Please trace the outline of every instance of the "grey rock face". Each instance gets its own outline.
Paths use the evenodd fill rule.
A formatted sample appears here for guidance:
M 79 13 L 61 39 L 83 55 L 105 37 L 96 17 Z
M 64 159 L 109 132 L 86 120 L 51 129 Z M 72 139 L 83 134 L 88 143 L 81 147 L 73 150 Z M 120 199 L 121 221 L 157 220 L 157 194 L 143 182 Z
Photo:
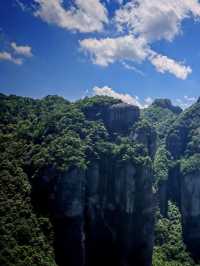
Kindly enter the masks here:
M 171 100 L 167 99 L 156 99 L 152 104 L 152 105 L 157 106 L 159 107 L 168 109 L 177 114 L 179 114 L 183 111 L 182 110 L 179 106 L 176 106 L 172 105 L 172 104 Z
M 89 167 L 85 174 L 77 168 L 73 170 L 58 179 L 55 189 L 55 202 L 56 206 L 54 215 L 56 239 L 56 246 L 58 261 L 58 265 L 98 266 L 103 265 L 107 266 L 114 265 L 118 266 L 129 265 L 133 265 L 150 266 L 153 246 L 153 228 L 154 224 L 153 215 L 152 173 L 150 165 L 143 169 L 139 169 L 131 163 L 126 163 L 121 166 L 109 164 L 107 166 L 94 162 Z
M 198 161 L 195 163 L 195 155 L 199 156 L 199 145 L 195 143 L 195 139 L 199 140 L 199 114 L 200 106 L 198 101 L 197 103 L 181 114 L 170 131 L 166 141 L 167 147 L 171 154 L 174 161 L 168 180 L 168 199 L 175 201 L 181 210 L 183 230 L 184 242 L 186 243 L 187 247 L 191 254 L 196 259 L 200 259 L 200 195 L 200 174 L 198 166 Z M 184 171 L 184 164 L 182 160 L 187 160 L 187 171 Z M 189 161 L 190 156 L 194 156 L 193 161 Z M 193 168 L 193 162 L 195 166 Z
M 55 236 L 55 248 L 56 260 L 59 266 L 64 266 L 68 265 L 73 266 L 80 266 L 84 265 L 84 240 L 85 236 L 84 229 L 84 212 L 85 204 L 84 200 L 85 194 L 85 179 L 84 181 L 85 173 L 81 170 L 76 168 L 69 171 L 58 177 L 56 182 L 54 185 L 54 201 L 52 202 L 54 206 L 53 213 L 52 212 L 54 226 Z
M 84 195 L 85 185 L 84 176 L 84 172 L 79 169 L 75 168 L 59 177 L 55 186 L 56 196 L 56 203 L 55 216 L 59 215 L 69 217 L 83 216 L 84 206 Z
M 130 133 L 130 139 L 134 140 L 133 141 L 143 145 L 147 148 L 148 152 L 149 155 L 153 158 L 155 155 L 157 146 L 156 144 L 157 136 L 155 130 L 148 125 L 147 127 L 138 127 L 137 129 Z
M 127 132 L 128 129 L 137 121 L 138 121 L 140 115 L 140 111 L 138 107 L 130 105 L 124 103 L 120 103 L 118 104 L 112 105 L 108 110 L 105 119 L 105 123 L 108 128 L 109 129 L 115 132 Z
M 157 195 L 157 199 L 160 210 L 161 215 L 164 215 L 162 216 L 167 217 L 168 205 L 168 184 L 167 180 L 163 180 L 165 181 L 160 182 L 158 191 Z
M 107 129 L 112 133 L 127 133 L 128 129 L 137 121 L 139 120 L 140 115 L 140 111 L 138 107 L 124 103 L 119 103 L 108 106 L 94 106 L 85 111 L 85 116 L 86 114 L 87 119 L 92 120 L 99 120 L 99 119 L 103 121 Z
M 197 173 L 183 177 L 181 185 L 181 208 L 183 220 L 184 238 L 187 245 L 194 257 L 199 259 L 200 235 L 200 172 L 197 172 Z

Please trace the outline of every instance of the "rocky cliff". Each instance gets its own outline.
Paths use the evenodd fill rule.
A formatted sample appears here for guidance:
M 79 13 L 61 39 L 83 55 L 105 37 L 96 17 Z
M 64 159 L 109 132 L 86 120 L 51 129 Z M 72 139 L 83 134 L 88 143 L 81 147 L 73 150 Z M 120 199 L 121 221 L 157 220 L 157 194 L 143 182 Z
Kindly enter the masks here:
M 177 201 L 181 211 L 182 217 L 184 239 L 190 251 L 196 259 L 200 258 L 199 248 L 200 246 L 200 199 L 200 165 L 199 167 L 200 159 L 200 144 L 199 140 L 200 134 L 200 106 L 199 101 L 197 103 L 183 113 L 177 120 L 171 129 L 167 138 L 167 147 L 170 152 L 175 163 L 171 170 L 171 176 L 169 182 L 169 187 L 171 184 L 172 189 L 170 197 Z
M 111 266 L 151 266 L 153 253 L 153 266 L 191 266 L 195 265 L 187 250 L 189 250 L 195 260 L 199 261 L 200 231 L 200 126 L 200 101 L 184 112 L 178 107 L 174 107 L 169 100 L 157 100 L 148 108 L 142 111 L 137 107 L 128 105 L 108 97 L 94 97 L 81 100 L 75 103 L 71 103 L 57 96 L 48 96 L 40 100 L 4 95 L 0 94 L 0 164 L 1 170 L 0 191 L 0 230 L 2 236 L 0 258 L 0 265 L 77 266 Z
M 51 194 L 53 199 L 50 204 L 55 206 L 52 214 L 55 231 L 55 246 L 57 261 L 59 265 L 84 265 L 88 266 L 99 265 L 138 265 L 151 266 L 153 246 L 154 210 L 152 186 L 153 182 L 153 174 L 151 160 L 148 154 L 149 143 L 153 144 L 154 138 L 148 135 L 148 141 L 138 147 L 148 157 L 141 159 L 134 149 L 133 143 L 139 143 L 139 137 L 145 140 L 145 132 L 139 132 L 138 139 L 132 140 L 128 140 L 130 146 L 123 146 L 122 143 L 116 144 L 116 153 L 109 152 L 105 155 L 100 153 L 98 160 L 90 159 L 87 169 L 83 171 L 77 168 L 73 168 L 61 175 L 54 184 Z M 129 131 L 139 119 L 139 109 L 125 104 L 115 104 L 103 110 L 103 116 L 106 127 L 111 134 L 116 133 L 121 134 Z M 137 129 L 133 129 L 132 135 L 137 133 L 133 133 Z M 131 146 L 133 150 L 128 151 Z
M 168 205 L 169 201 L 174 202 L 179 208 L 181 215 L 183 231 L 183 239 L 188 249 L 196 260 L 199 260 L 200 256 L 199 250 L 200 246 L 200 208 L 200 169 L 199 164 L 200 144 L 199 139 L 200 135 L 200 106 L 199 101 L 191 107 L 183 112 L 178 107 L 174 107 L 168 100 L 156 100 L 152 105 L 144 111 L 145 118 L 153 123 L 161 140 L 154 161 L 154 166 L 155 174 L 158 186 L 157 198 L 160 209 L 160 213 L 166 218 L 168 218 Z M 163 128 L 160 128 L 161 124 Z
M 153 244 L 153 210 L 152 187 L 152 173 L 150 165 L 140 172 L 133 164 L 127 163 L 120 167 L 109 166 L 107 172 L 96 163 L 90 166 L 84 177 L 84 175 L 76 169 L 69 172 L 61 178 L 55 188 L 57 192 L 55 194 L 56 207 L 53 216 L 55 231 L 56 242 L 55 242 L 57 261 L 59 265 L 112 265 L 110 264 L 120 265 L 151 265 L 151 261 Z

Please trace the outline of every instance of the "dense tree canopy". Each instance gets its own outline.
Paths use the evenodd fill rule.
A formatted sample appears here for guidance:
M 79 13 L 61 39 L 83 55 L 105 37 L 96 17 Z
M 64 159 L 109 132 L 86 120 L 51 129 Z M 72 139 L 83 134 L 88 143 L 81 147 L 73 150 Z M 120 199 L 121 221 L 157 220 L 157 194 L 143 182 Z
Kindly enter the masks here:
M 172 158 L 180 160 L 181 170 L 183 175 L 199 170 L 200 160 L 199 156 L 200 148 L 200 131 L 199 127 L 200 121 L 199 116 L 195 110 L 199 107 L 199 103 L 182 114 L 180 108 L 174 107 L 166 100 L 155 101 L 149 108 L 143 110 L 142 117 L 129 131 L 127 136 L 118 134 L 113 138 L 104 123 L 104 112 L 111 105 L 119 103 L 121 101 L 107 97 L 98 97 L 86 98 L 75 103 L 71 103 L 61 97 L 55 96 L 48 96 L 40 100 L 0 94 L 0 217 L 0 230 L 1 234 L 0 247 L 0 265 L 7 266 L 30 266 L 34 265 L 47 266 L 56 265 L 54 255 L 53 245 L 54 237 L 51 221 L 47 206 L 42 202 L 38 205 L 33 201 L 34 183 L 38 177 L 44 174 L 47 169 L 51 169 L 53 174 L 49 178 L 56 178 L 61 174 L 75 167 L 84 170 L 89 166 L 91 162 L 100 161 L 104 164 L 109 157 L 109 164 L 116 163 L 120 166 L 128 162 L 132 162 L 139 169 L 154 161 L 155 182 L 157 187 L 164 180 L 168 179 L 169 169 L 173 168 Z M 162 217 L 158 212 L 156 227 L 156 246 L 154 252 L 154 266 L 194 266 L 193 262 L 186 251 L 182 238 L 180 214 L 176 206 L 170 203 L 168 217 Z M 184 156 L 180 156 L 180 151 L 184 151 Z M 156 135 L 157 131 L 157 149 L 156 146 Z M 173 139 L 176 146 L 172 145 Z

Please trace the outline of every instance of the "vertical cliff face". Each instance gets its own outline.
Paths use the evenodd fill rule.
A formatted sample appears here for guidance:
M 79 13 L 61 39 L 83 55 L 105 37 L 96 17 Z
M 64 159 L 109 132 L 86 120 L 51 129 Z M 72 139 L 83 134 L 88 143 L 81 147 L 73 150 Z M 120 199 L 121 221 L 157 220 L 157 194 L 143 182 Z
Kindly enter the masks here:
M 52 218 L 55 230 L 55 244 L 56 256 L 58 265 L 81 266 L 108 266 L 112 265 L 121 266 L 126 265 L 130 266 L 135 265 L 150 266 L 152 261 L 154 222 L 154 207 L 152 187 L 153 185 L 153 174 L 150 156 L 151 152 L 152 144 L 155 139 L 155 135 L 150 136 L 150 132 L 145 138 L 146 133 L 138 131 L 134 134 L 132 131 L 132 136 L 138 134 L 134 139 L 127 136 L 128 143 L 124 143 L 118 140 L 119 143 L 112 142 L 110 151 L 106 154 L 99 154 L 98 159 L 90 159 L 87 169 L 83 171 L 78 168 L 73 168 L 57 177 L 51 193 L 51 203 L 54 207 L 52 213 Z M 139 118 L 139 109 L 125 104 L 121 105 L 114 105 L 106 110 L 105 124 L 111 135 L 114 132 L 119 134 L 129 132 L 131 128 Z M 146 156 L 142 159 L 142 153 Z M 136 132 L 137 127 L 132 130 Z M 145 144 L 141 143 L 145 139 Z
M 200 192 L 200 172 L 195 172 L 197 173 L 189 174 L 183 177 L 181 184 L 181 208 L 183 221 L 184 235 L 185 240 L 187 245 L 189 249 L 192 253 L 194 257 L 194 258 L 199 259 L 200 234 L 200 196 L 199 198 Z
M 108 104 L 100 102 L 100 103 L 93 105 L 91 104 L 83 105 L 83 111 L 88 119 L 91 120 L 102 120 L 107 129 L 111 135 L 113 134 L 124 135 L 128 135 L 130 129 L 134 124 L 134 123 L 138 121 L 140 117 L 140 109 L 136 106 L 131 105 L 123 103 L 113 99 L 113 104 Z
M 85 197 L 84 195 L 85 191 L 85 174 L 81 169 L 75 168 L 68 171 L 59 176 L 54 184 L 53 189 L 53 200 L 50 204 L 54 206 L 52 213 L 54 227 L 55 233 L 55 250 L 56 260 L 58 264 L 62 266 L 67 265 L 84 265 L 84 239 L 85 235 L 84 230 L 84 219 Z
M 152 185 L 152 173 L 150 164 L 145 170 L 140 171 L 136 166 L 131 163 L 126 163 L 120 167 L 113 165 L 108 167 L 106 171 L 97 165 L 92 167 L 88 174 L 88 201 L 86 227 L 86 244 L 88 253 L 88 265 L 110 265 L 114 263 L 116 265 L 135 265 L 135 263 L 139 265 L 151 265 L 151 261 L 153 242 L 153 210 Z M 96 171 L 97 167 L 100 171 Z M 95 172 L 93 172 L 95 167 Z
M 139 120 L 140 115 L 140 111 L 138 107 L 136 106 L 129 105 L 124 103 L 120 103 L 112 105 L 108 109 L 106 113 L 105 111 L 105 116 L 104 118 L 105 124 L 110 132 L 121 134 L 123 134 L 121 133 L 127 134 L 128 129 L 130 129 L 130 127 L 134 125 L 135 122 Z
M 171 129 L 167 138 L 167 149 L 171 152 L 172 158 L 176 163 L 171 169 L 169 179 L 169 197 L 177 202 L 182 214 L 183 231 L 185 243 L 195 259 L 199 259 L 200 257 L 199 251 L 200 241 L 200 166 L 200 144 L 199 140 L 200 132 L 200 119 L 199 115 L 200 111 L 200 105 L 198 101 L 196 104 L 181 114 Z
M 159 208 L 161 216 L 167 217 L 168 207 L 168 201 L 171 200 L 178 202 L 180 188 L 179 179 L 179 168 L 175 164 L 173 167 L 173 172 L 171 169 L 171 153 L 175 152 L 178 153 L 179 148 L 182 144 L 182 140 L 176 140 L 178 139 L 177 135 L 174 139 L 173 135 L 167 148 L 166 146 L 166 139 L 171 128 L 175 122 L 182 112 L 181 108 L 173 105 L 169 99 L 156 99 L 150 106 L 142 111 L 142 115 L 143 119 L 148 121 L 151 126 L 151 132 L 154 127 L 157 134 L 155 141 L 152 143 L 157 146 L 150 145 L 152 152 L 150 152 L 154 155 L 155 187 L 156 191 L 157 205 Z M 170 153 L 167 151 L 170 150 Z
M 142 117 L 149 122 L 150 125 L 156 129 L 158 138 L 157 139 L 158 145 L 162 145 L 165 141 L 165 139 L 171 126 L 180 114 L 181 114 L 182 110 L 180 107 L 174 106 L 172 104 L 170 100 L 166 99 L 156 99 L 149 107 L 144 109 L 142 112 Z
M 153 219 L 152 169 L 150 163 L 141 169 L 129 162 L 119 167 L 108 163 L 107 168 L 99 163 L 92 163 L 84 174 L 77 169 L 67 173 L 58 179 L 58 183 L 54 186 L 55 206 L 53 217 L 55 228 L 55 242 L 57 261 L 59 265 L 114 265 L 142 265 L 146 266 L 151 265 L 151 261 L 153 245 L 153 228 L 154 224 Z
M 143 113 L 143 117 L 149 121 L 156 129 L 158 134 L 158 148 L 156 152 L 154 161 L 155 181 L 156 179 L 155 187 L 157 190 L 157 206 L 159 206 L 159 215 L 167 220 L 158 220 L 156 224 L 156 228 L 159 228 L 160 224 L 170 221 L 171 210 L 169 208 L 169 203 L 173 202 L 179 209 L 181 216 L 182 229 L 179 234 L 183 234 L 183 239 L 187 248 L 194 259 L 199 260 L 200 258 L 199 252 L 200 240 L 200 165 L 200 140 L 200 102 L 198 102 L 188 109 L 182 112 L 179 107 L 174 107 L 169 100 L 164 100 L 157 100 L 148 108 Z M 163 242 L 159 242 L 161 238 L 159 232 L 156 232 L 156 238 L 157 244 L 160 249 L 161 255 L 171 251 L 162 250 Z M 175 258 L 171 252 L 171 257 L 178 262 L 179 258 Z M 174 219 L 174 229 L 177 225 Z M 185 257 L 189 256 L 187 253 L 183 253 Z M 194 261 L 189 263 L 193 266 Z M 185 265 L 183 260 L 181 264 Z M 167 240 L 170 244 L 170 239 Z M 164 247 L 167 250 L 167 246 Z

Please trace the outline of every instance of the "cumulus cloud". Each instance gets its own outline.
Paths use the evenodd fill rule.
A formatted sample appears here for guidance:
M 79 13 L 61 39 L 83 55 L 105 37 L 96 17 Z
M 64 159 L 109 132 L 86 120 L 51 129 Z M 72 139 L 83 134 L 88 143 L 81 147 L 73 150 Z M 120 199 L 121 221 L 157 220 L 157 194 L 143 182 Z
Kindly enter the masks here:
M 165 56 L 159 54 L 153 53 L 149 58 L 151 62 L 156 68 L 158 72 L 163 73 L 169 72 L 170 73 L 183 80 L 185 80 L 188 76 L 188 75 L 192 73 L 192 71 L 191 67 L 187 66 L 186 66 L 181 62 L 176 62 L 176 61 Z
M 153 100 L 150 98 L 145 99 L 144 103 L 143 101 L 142 103 L 137 96 L 132 96 L 129 94 L 127 94 L 119 93 L 115 91 L 111 88 L 107 86 L 101 87 L 97 87 L 96 85 L 93 89 L 94 94 L 96 95 L 103 96 L 107 96 L 112 97 L 116 99 L 119 99 L 125 103 L 132 105 L 138 106 L 140 108 L 145 108 L 149 106 L 152 102 Z
M 141 62 L 145 60 L 149 60 L 156 68 L 157 71 L 161 73 L 170 73 L 183 80 L 185 80 L 191 72 L 192 74 L 192 70 L 189 66 L 185 66 L 182 62 L 178 62 L 166 56 L 158 54 L 150 49 L 145 39 L 143 38 L 136 38 L 132 35 L 125 36 L 116 38 L 96 39 L 86 39 L 81 41 L 80 44 L 83 50 L 89 53 L 92 59 L 92 63 L 103 66 L 107 66 L 117 61 L 121 61 L 125 68 L 134 70 L 138 73 L 143 75 L 143 73 L 133 66 L 128 65 L 124 60 L 135 62 Z
M 0 52 L 0 61 L 8 61 L 18 65 L 22 65 L 23 61 L 21 58 L 14 58 L 10 53 L 6 52 Z
M 198 0 L 167 0 L 169 1 L 161 0 L 136 0 L 131 0 L 118 10 L 115 17 L 116 25 L 119 31 L 127 31 L 131 32 L 135 35 L 139 35 L 144 37 L 150 42 L 163 39 L 170 41 L 178 34 L 181 32 L 181 24 L 184 19 L 192 17 L 196 18 L 200 16 L 200 5 Z
M 79 42 L 82 48 L 82 49 L 90 54 L 92 59 L 93 63 L 103 66 L 107 66 L 112 63 L 113 63 L 118 60 L 129 60 L 138 62 L 142 61 L 146 58 L 147 54 L 147 49 L 145 40 L 141 38 L 136 38 L 131 35 L 127 35 L 129 36 L 125 36 L 116 38 L 94 39 L 90 38 L 91 39 L 85 39 Z
M 14 41 L 13 43 L 12 41 L 11 46 L 15 52 L 17 54 L 21 55 L 25 57 L 32 57 L 33 55 L 31 50 L 33 49 L 29 46 L 18 46 Z
M 182 22 L 186 19 L 192 19 L 196 21 L 200 19 L 200 4 L 198 0 L 131 0 L 125 1 L 121 0 L 72 0 L 68 2 L 65 0 L 33 0 L 35 4 L 34 15 L 46 22 L 74 32 L 78 31 L 83 33 L 104 32 L 104 38 L 94 37 L 80 40 L 80 45 L 83 51 L 90 55 L 92 62 L 101 66 L 107 67 L 108 65 L 118 61 L 122 63 L 124 67 L 130 70 L 129 63 L 142 62 L 147 60 L 154 65 L 156 70 L 161 73 L 169 73 L 183 80 L 187 78 L 192 72 L 192 68 L 175 59 L 168 58 L 168 55 L 161 55 L 156 51 L 152 51 L 152 43 L 162 40 L 173 42 L 174 38 L 182 33 Z M 118 4 L 115 11 L 110 14 L 106 7 L 110 5 L 112 1 Z M 117 29 L 113 38 L 113 26 Z M 107 26 L 107 31 L 103 31 L 106 24 Z M 135 66 L 131 65 L 133 71 Z M 139 74 L 140 71 L 134 71 Z
M 32 50 L 30 46 L 18 46 L 15 42 L 11 42 L 13 43 L 10 43 L 10 47 L 12 48 L 12 50 L 10 49 L 10 52 L 6 51 L 1 51 L 0 54 L 0 61 L 8 61 L 17 65 L 22 65 L 24 63 L 24 59 L 20 58 L 23 57 L 32 57 L 33 55 L 31 51 Z M 16 57 L 19 56 L 21 57 Z
M 93 63 L 106 66 L 117 61 L 129 60 L 134 62 L 138 61 L 142 62 L 147 59 L 152 64 L 153 64 L 158 72 L 163 73 L 167 72 L 174 75 L 178 78 L 184 80 L 192 73 L 191 67 L 184 65 L 184 63 L 172 59 L 165 55 L 161 55 L 152 50 L 151 46 L 153 42 L 160 40 L 172 41 L 177 35 L 181 34 L 182 30 L 182 20 L 189 18 L 198 19 L 200 16 L 200 3 L 196 0 L 150 0 L 130 0 L 120 7 L 116 12 L 114 18 L 115 25 L 122 36 L 116 38 L 92 39 L 87 39 L 80 42 L 81 46 L 84 50 L 88 51 L 91 56 Z M 126 68 L 127 64 L 123 63 Z
M 101 31 L 103 28 L 105 23 L 108 23 L 107 10 L 102 3 L 98 0 L 74 0 L 74 5 L 68 8 L 68 9 L 64 7 L 64 0 L 33 0 L 38 6 L 35 12 L 35 16 L 39 17 L 46 22 L 51 23 L 63 28 L 70 30 L 76 30 L 82 32 L 88 32 Z

